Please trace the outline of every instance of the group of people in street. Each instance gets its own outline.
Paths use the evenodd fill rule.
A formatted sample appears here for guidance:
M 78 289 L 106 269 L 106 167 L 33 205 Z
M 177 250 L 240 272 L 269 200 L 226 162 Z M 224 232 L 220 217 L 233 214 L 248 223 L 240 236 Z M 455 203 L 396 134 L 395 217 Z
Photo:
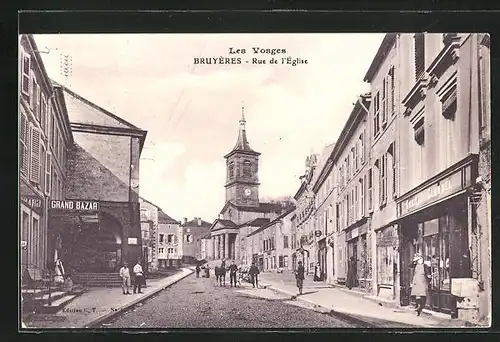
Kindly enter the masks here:
M 146 286 L 146 282 L 143 270 L 139 259 L 132 270 L 133 274 L 133 293 L 142 293 L 142 286 Z M 129 289 L 132 285 L 132 278 L 128 267 L 128 263 L 124 262 L 122 267 L 119 273 L 122 280 L 122 290 L 124 295 L 129 295 L 131 294 Z
M 226 261 L 224 258 L 221 262 L 220 266 L 216 266 L 214 270 L 216 278 L 216 283 L 220 286 L 225 286 L 225 277 L 227 273 L 229 273 L 230 285 L 231 287 L 240 285 L 243 278 L 243 274 L 244 272 L 241 266 L 237 266 L 234 259 L 229 266 L 226 266 Z M 258 287 L 258 276 L 260 272 L 254 261 L 248 270 L 249 279 L 252 284 L 254 288 Z M 204 270 L 204 275 L 201 277 L 210 278 L 210 267 L 208 263 L 207 263 L 202 266 L 199 264 L 197 264 L 195 270 L 196 276 L 198 279 Z

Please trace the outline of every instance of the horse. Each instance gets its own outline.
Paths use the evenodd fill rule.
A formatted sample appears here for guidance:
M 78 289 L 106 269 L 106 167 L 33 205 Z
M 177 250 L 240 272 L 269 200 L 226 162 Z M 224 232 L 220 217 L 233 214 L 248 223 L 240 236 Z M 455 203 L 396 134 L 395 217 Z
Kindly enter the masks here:
M 215 269 L 216 283 L 218 283 L 220 287 L 221 286 L 225 286 L 225 282 L 226 268 L 222 265 L 218 267 L 216 265 Z

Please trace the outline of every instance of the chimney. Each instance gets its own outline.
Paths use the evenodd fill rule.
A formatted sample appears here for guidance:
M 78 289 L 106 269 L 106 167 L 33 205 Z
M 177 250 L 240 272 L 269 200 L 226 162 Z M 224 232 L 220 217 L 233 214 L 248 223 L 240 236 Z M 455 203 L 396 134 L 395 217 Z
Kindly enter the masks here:
M 187 224 L 187 219 L 188 218 L 184 217 L 184 225 Z
M 200 227 L 202 222 L 200 221 L 202 221 L 200 217 L 197 218 L 198 223 L 198 227 L 199 225 Z

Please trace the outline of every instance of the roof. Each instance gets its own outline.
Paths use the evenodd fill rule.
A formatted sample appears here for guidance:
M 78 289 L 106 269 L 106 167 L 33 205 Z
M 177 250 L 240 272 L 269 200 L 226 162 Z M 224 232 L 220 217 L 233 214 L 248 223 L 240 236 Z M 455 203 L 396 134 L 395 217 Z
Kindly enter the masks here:
M 383 61 L 388 53 L 392 47 L 395 41 L 398 34 L 396 33 L 387 33 L 384 38 L 365 76 L 363 81 L 367 82 L 371 82 L 378 71 Z
M 140 196 L 139 198 L 143 201 L 148 203 L 157 208 L 160 210 L 162 209 L 157 205 L 146 199 Z
M 224 219 L 218 219 L 217 218 L 216 223 L 218 222 L 222 224 L 223 226 L 228 227 L 234 228 L 237 227 L 237 224 L 230 220 Z
M 180 224 L 180 222 L 175 220 L 161 210 L 159 210 L 158 213 L 158 221 L 159 223 L 176 224 Z
M 236 204 L 230 201 L 228 201 L 222 209 L 220 213 L 222 213 L 226 210 L 228 206 L 231 206 L 236 208 L 240 211 L 254 212 L 265 213 L 275 212 L 280 213 L 282 210 L 282 205 L 279 203 L 261 203 L 260 202 L 258 206 L 244 206 Z
M 320 176 L 328 161 L 335 146 L 335 144 L 330 144 L 325 147 L 322 152 L 319 159 L 317 166 L 312 179 L 313 188 L 314 188 L 320 179 Z
M 364 115 L 367 115 L 366 109 L 368 109 L 371 101 L 370 94 L 364 94 L 359 97 L 354 106 L 349 117 L 342 130 L 339 136 L 339 139 L 336 144 L 331 154 L 332 162 L 335 163 L 340 156 L 344 149 L 347 143 L 351 137 L 357 126 L 362 120 Z
M 196 218 L 192 220 L 182 224 L 183 226 L 196 227 L 210 227 L 212 224 L 206 221 L 202 220 L 201 221 L 201 225 L 198 225 L 198 219 Z
M 268 218 L 257 218 L 255 219 L 240 225 L 241 226 L 247 226 L 260 227 L 270 222 L 270 219 Z
M 200 239 L 211 239 L 211 232 L 209 231 L 207 232 L 200 237 Z
M 274 225 L 281 220 L 281 219 L 294 212 L 296 208 L 294 207 L 292 207 L 282 214 L 277 217 L 272 221 L 264 225 L 247 235 L 247 236 L 251 236 L 256 234 Z
M 243 111 L 242 112 L 242 117 L 239 122 L 240 126 L 237 141 L 231 152 L 226 155 L 225 158 L 227 158 L 235 153 L 240 152 L 247 154 L 256 155 L 260 155 L 260 153 L 253 150 L 250 146 L 247 139 L 245 123 L 246 123 Z
M 92 113 L 96 113 L 104 114 L 104 117 L 100 116 L 98 117 L 106 118 L 107 116 L 106 124 L 100 123 L 101 124 L 89 123 L 90 118 L 85 120 L 85 122 L 73 122 L 71 115 L 72 111 L 68 109 L 68 115 L 73 129 L 76 127 L 86 126 L 99 127 L 105 130 L 113 129 L 125 133 L 137 135 L 139 136 L 141 153 L 143 148 L 147 133 L 147 131 L 141 129 L 127 121 L 119 117 L 107 110 L 90 101 L 66 87 L 53 80 L 52 81 L 53 86 L 59 88 L 69 96 L 65 99 L 67 105 L 72 104 L 78 106 L 78 102 L 93 109 Z M 95 119 L 98 116 L 94 116 Z

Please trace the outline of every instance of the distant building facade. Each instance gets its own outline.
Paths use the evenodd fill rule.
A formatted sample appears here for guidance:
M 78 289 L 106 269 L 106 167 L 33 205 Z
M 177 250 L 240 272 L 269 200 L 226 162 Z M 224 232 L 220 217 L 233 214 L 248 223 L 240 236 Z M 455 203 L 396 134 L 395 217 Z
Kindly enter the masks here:
M 181 226 L 183 235 L 182 242 L 183 246 L 182 253 L 182 259 L 184 263 L 191 264 L 201 259 L 201 237 L 205 235 L 210 229 L 211 223 L 204 221 L 199 217 L 195 217 L 194 219 L 189 221 L 185 217 Z
M 148 270 L 154 271 L 158 269 L 158 260 L 157 247 L 156 247 L 158 239 L 157 235 L 158 227 L 158 213 L 161 209 L 161 208 L 149 201 L 141 197 L 139 198 L 140 206 L 141 228 L 143 255 L 143 260 Z
M 183 235 L 181 226 L 181 222 L 175 220 L 162 211 L 158 212 L 158 240 L 157 246 L 158 264 L 158 268 L 175 267 L 179 267 L 182 265 L 183 245 Z

